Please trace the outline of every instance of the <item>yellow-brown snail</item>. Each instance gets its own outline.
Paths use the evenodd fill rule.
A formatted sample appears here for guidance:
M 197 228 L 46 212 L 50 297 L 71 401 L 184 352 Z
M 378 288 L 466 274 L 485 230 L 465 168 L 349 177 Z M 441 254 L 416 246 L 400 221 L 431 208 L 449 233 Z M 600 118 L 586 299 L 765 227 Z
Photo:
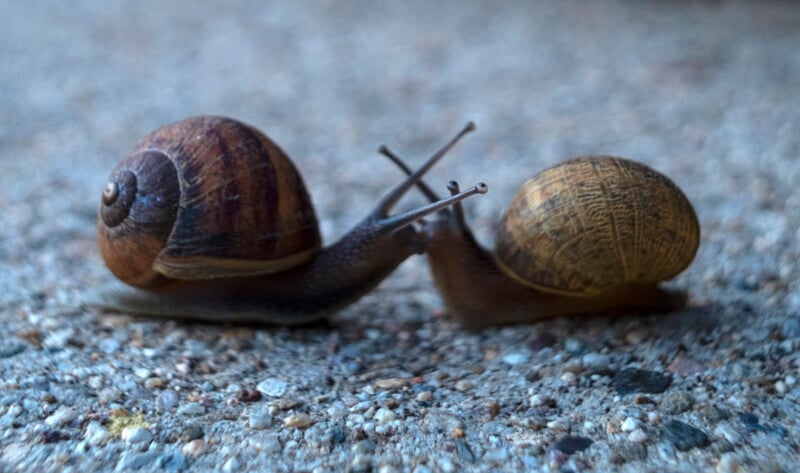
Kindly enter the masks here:
M 438 212 L 438 217 L 426 223 L 424 231 L 427 237 L 426 253 L 433 278 L 451 316 L 467 327 L 526 322 L 557 316 L 621 311 L 656 312 L 679 308 L 686 302 L 685 293 L 659 288 L 658 283 L 676 276 L 691 263 L 699 246 L 700 230 L 696 213 L 685 195 L 670 179 L 645 165 L 628 159 L 606 156 L 584 156 L 569 160 L 541 172 L 524 183 L 501 218 L 493 253 L 481 247 L 466 224 L 462 207 L 459 203 Z M 409 173 L 409 168 L 384 146 L 380 151 Z M 439 199 L 421 180 L 417 185 L 433 201 Z M 453 195 L 458 193 L 457 183 L 451 182 L 449 188 Z
M 98 238 L 103 258 L 112 272 L 128 285 L 110 283 L 86 297 L 89 303 L 119 310 L 157 316 L 178 316 L 215 321 L 240 321 L 292 324 L 310 322 L 335 312 L 369 291 L 409 256 L 424 251 L 424 241 L 412 225 L 418 219 L 474 194 L 487 192 L 483 183 L 462 193 L 398 215 L 387 215 L 394 205 L 460 137 L 474 128 L 470 124 L 398 186 L 389 191 L 362 222 L 331 246 L 322 248 L 315 212 L 301 176 L 283 151 L 264 134 L 246 124 L 223 117 L 199 116 L 164 126 L 145 137 L 112 173 L 102 195 L 98 219 Z

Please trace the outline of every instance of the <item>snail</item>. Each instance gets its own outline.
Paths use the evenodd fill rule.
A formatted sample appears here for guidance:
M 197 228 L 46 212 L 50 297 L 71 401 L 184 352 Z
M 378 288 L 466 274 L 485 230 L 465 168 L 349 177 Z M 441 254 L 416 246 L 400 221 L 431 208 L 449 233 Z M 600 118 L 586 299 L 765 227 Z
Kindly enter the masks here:
M 663 289 L 658 284 L 679 274 L 691 263 L 699 246 L 700 230 L 697 216 L 687 197 L 669 178 L 639 162 L 611 156 L 582 156 L 562 162 L 531 177 L 520 188 L 500 220 L 493 253 L 479 245 L 466 223 L 461 203 L 442 210 L 423 229 L 427 239 L 426 253 L 432 277 L 450 315 L 465 327 L 478 328 L 493 324 L 524 323 L 562 315 L 626 312 L 664 312 L 682 307 L 687 299 L 685 292 Z M 408 174 L 410 168 L 385 146 L 380 151 Z M 432 201 L 439 199 L 422 180 L 415 185 Z M 458 195 L 458 185 L 452 180 L 448 187 L 452 195 Z
M 113 171 L 102 193 L 97 229 L 100 251 L 107 266 L 123 284 L 113 281 L 87 294 L 88 305 L 152 316 L 170 316 L 212 321 L 296 324 L 318 320 L 361 298 L 408 257 L 424 251 L 424 242 L 413 225 L 421 217 L 488 189 L 483 182 L 458 194 L 397 215 L 388 215 L 394 205 L 462 136 L 475 128 L 472 122 L 412 174 L 378 201 L 369 215 L 335 243 L 323 249 L 314 209 L 300 174 L 284 152 L 264 134 L 250 126 L 229 118 L 199 115 L 163 127 L 144 137 Z

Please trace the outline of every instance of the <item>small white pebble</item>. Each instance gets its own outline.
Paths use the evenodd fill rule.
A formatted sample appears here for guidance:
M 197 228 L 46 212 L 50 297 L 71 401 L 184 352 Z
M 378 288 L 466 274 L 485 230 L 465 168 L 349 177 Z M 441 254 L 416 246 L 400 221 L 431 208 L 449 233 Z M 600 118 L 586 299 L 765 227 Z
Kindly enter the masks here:
M 718 424 L 714 431 L 715 435 L 723 438 L 732 444 L 738 444 L 742 442 L 742 437 L 740 433 L 734 428 L 729 424 L 725 422 Z
M 445 473 L 452 473 L 458 470 L 456 466 L 452 461 L 452 460 L 446 457 L 438 459 L 438 464 L 441 471 Z
M 179 407 L 177 411 L 178 414 L 192 416 L 196 416 L 204 414 L 206 410 L 204 406 L 198 403 L 194 402 L 190 402 Z
M 94 390 L 100 389 L 104 387 L 104 378 L 101 376 L 90 376 L 87 380 L 87 386 L 92 389 L 96 389 Z
M 651 411 L 647 413 L 647 417 L 648 421 L 652 424 L 658 424 L 661 420 L 661 416 L 659 412 L 655 411 Z
M 239 470 L 240 465 L 236 457 L 230 457 L 225 463 L 222 468 L 222 471 L 226 473 L 231 473 L 235 472 Z
M 262 430 L 266 428 L 271 424 L 272 418 L 264 409 L 255 409 L 249 413 L 248 418 L 248 422 L 249 426 L 253 429 Z
M 113 435 L 111 432 L 96 421 L 92 421 L 87 425 L 84 437 L 89 444 L 93 446 L 100 446 L 105 444 L 112 439 Z
M 530 405 L 533 407 L 540 407 L 544 405 L 548 402 L 548 398 L 545 396 L 541 394 L 533 394 L 529 399 Z
M 565 431 L 569 430 L 569 421 L 565 419 L 556 419 L 546 423 L 547 428 L 551 429 L 555 431 Z
M 637 428 L 630 432 L 628 436 L 628 440 L 632 442 L 639 443 L 643 443 L 647 441 L 648 437 L 644 430 L 640 428 Z
M 784 394 L 788 391 L 788 387 L 786 383 L 784 381 L 780 380 L 776 382 L 774 386 L 776 391 L 780 394 Z
M 51 415 L 46 418 L 44 422 L 50 426 L 54 426 L 65 425 L 71 422 L 77 417 L 77 413 L 71 408 L 67 407 L 61 407 Z
M 152 373 L 150 370 L 142 367 L 138 367 L 133 370 L 134 375 L 141 379 L 145 379 L 150 377 Z
M 422 391 L 417 395 L 416 400 L 419 402 L 429 402 L 431 401 L 433 397 L 433 393 L 430 391 Z
M 148 429 L 141 427 L 127 427 L 122 430 L 121 435 L 122 440 L 132 444 L 149 442 L 153 439 L 153 435 Z
M 206 442 L 202 439 L 196 439 L 189 442 L 182 447 L 182 452 L 185 456 L 190 457 L 197 457 L 204 454 L 208 450 L 208 446 Z
M 596 353 L 587 353 L 581 357 L 584 368 L 591 371 L 604 371 L 608 369 L 611 362 L 610 356 L 602 354 Z
M 793 376 L 787 376 L 784 381 L 789 386 L 794 386 L 796 383 L 796 378 Z
M 563 374 L 562 373 L 561 380 L 568 385 L 575 385 L 577 382 L 577 377 L 574 373 L 570 372 L 567 372 Z
M 621 424 L 620 429 L 624 432 L 630 432 L 638 428 L 639 424 L 638 420 L 632 417 L 627 417 Z
M 256 385 L 256 389 L 264 394 L 264 395 L 272 397 L 279 397 L 283 395 L 286 391 L 288 386 L 288 382 L 275 378 L 267 378 Z
M 502 358 L 503 362 L 509 365 L 516 365 L 528 362 L 529 358 L 526 354 L 522 353 L 518 353 L 511 353 L 505 354 Z
M 15 418 L 22 414 L 24 410 L 23 406 L 19 404 L 12 404 L 8 409 L 6 413 L 6 415 L 10 417 L 11 418 Z
M 344 406 L 344 405 L 340 403 L 336 403 L 327 408 L 327 412 L 330 417 L 335 419 L 339 419 L 343 418 L 348 415 L 348 410 Z
M 592 430 L 596 427 L 595 426 L 594 422 L 590 421 L 585 421 L 583 425 L 585 430 Z
M 472 385 L 469 381 L 465 380 L 460 380 L 455 383 L 455 389 L 459 391 L 465 391 L 469 390 L 472 386 Z
M 379 472 L 377 473 L 399 473 L 400 470 L 396 469 L 398 468 L 393 465 L 385 464 L 379 467 L 377 471 Z
M 284 420 L 284 425 L 289 428 L 303 428 L 308 426 L 312 424 L 313 420 L 309 414 L 303 413 L 288 415 Z
M 396 414 L 391 410 L 387 408 L 383 408 L 378 409 L 373 416 L 375 420 L 381 423 L 387 423 L 392 421 L 396 418 Z

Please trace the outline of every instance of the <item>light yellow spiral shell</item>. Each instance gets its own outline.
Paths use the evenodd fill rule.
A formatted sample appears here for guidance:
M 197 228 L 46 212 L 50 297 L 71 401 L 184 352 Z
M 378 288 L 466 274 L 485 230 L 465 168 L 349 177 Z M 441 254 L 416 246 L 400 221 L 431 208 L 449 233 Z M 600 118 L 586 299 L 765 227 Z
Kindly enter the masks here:
M 496 241 L 496 259 L 501 268 L 521 283 L 548 292 L 571 295 L 595 295 L 614 288 L 629 285 L 649 285 L 674 277 L 691 263 L 699 245 L 700 229 L 696 213 L 682 191 L 667 177 L 639 162 L 608 156 L 585 156 L 566 161 L 542 172 L 528 180 L 517 193 L 501 221 Z

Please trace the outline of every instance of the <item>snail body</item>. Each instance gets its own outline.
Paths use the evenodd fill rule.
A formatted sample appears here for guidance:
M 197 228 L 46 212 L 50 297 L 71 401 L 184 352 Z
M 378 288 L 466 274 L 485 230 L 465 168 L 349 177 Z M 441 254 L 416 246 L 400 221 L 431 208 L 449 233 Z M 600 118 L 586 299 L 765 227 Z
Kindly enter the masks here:
M 487 191 L 483 183 L 465 192 L 398 215 L 388 215 L 392 207 L 459 138 L 474 128 L 471 124 L 398 186 L 390 190 L 361 223 L 332 245 L 323 248 L 311 199 L 297 168 L 274 142 L 254 128 L 230 118 L 203 116 L 189 118 L 158 129 L 141 140 L 112 173 L 102 195 L 97 232 L 101 253 L 111 272 L 125 284 L 110 282 L 87 296 L 90 305 L 155 316 L 176 316 L 214 321 L 240 321 L 290 324 L 303 323 L 323 318 L 356 300 L 373 288 L 406 258 L 423 250 L 422 240 L 412 224 L 422 217 L 469 196 Z
M 639 162 L 610 156 L 583 156 L 566 161 L 541 172 L 524 183 L 501 218 L 495 238 L 495 251 L 488 251 L 479 244 L 466 223 L 461 204 L 442 210 L 424 229 L 427 239 L 426 254 L 432 276 L 450 314 L 464 326 L 472 327 L 533 321 L 556 316 L 628 311 L 643 312 L 667 311 L 681 307 L 686 301 L 686 293 L 663 290 L 658 284 L 679 274 L 691 263 L 699 246 L 700 228 L 695 211 L 682 191 L 667 177 Z M 433 200 L 437 197 L 422 182 L 419 187 Z M 384 153 L 407 170 L 401 160 L 384 149 Z M 451 181 L 450 193 L 458 193 L 458 185 Z

